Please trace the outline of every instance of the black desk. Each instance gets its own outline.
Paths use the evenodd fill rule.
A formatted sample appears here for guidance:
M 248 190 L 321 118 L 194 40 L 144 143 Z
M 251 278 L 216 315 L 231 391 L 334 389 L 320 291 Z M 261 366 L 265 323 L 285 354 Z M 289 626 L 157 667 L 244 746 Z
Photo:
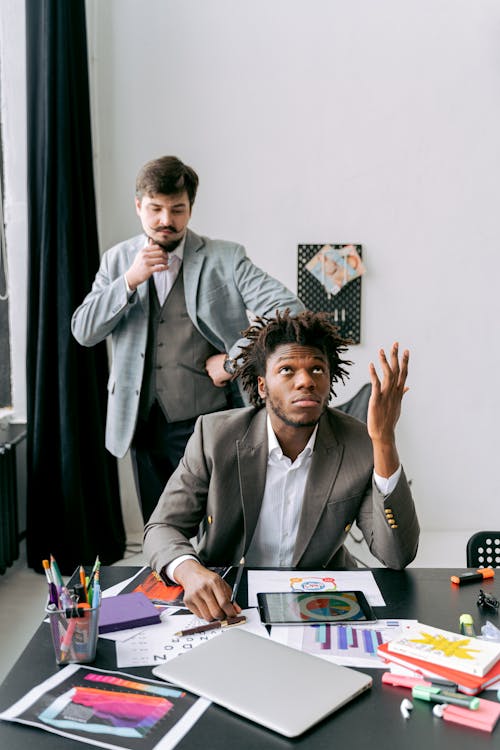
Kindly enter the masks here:
M 401 699 L 411 696 L 408 690 L 381 685 L 382 670 L 370 670 L 375 680 L 372 689 L 297 739 L 290 740 L 234 715 L 213 704 L 178 745 L 179 750 L 226 750 L 233 745 L 238 750 L 285 750 L 290 747 L 305 750 L 360 750 L 366 748 L 381 750 L 434 750 L 478 750 L 500 746 L 500 722 L 492 734 L 454 725 L 434 717 L 428 704 L 416 701 L 410 720 L 404 720 L 399 709 Z M 499 617 L 480 610 L 475 605 L 479 584 L 470 584 L 459 588 L 450 584 L 450 575 L 461 571 L 454 570 L 412 569 L 397 571 L 376 568 L 372 570 L 388 606 L 376 609 L 378 616 L 413 619 L 457 632 L 459 615 L 467 611 L 472 614 L 479 629 L 488 619 L 498 624 Z M 4 709 L 20 698 L 34 685 L 56 672 L 48 624 L 43 622 L 0 688 L 0 710 Z M 7 750 L 24 750 L 31 747 L 37 750 L 65 750 L 82 747 L 81 743 L 33 728 L 8 722 L 0 722 L 0 748 Z M 106 669 L 116 669 L 114 643 L 101 639 L 98 644 L 96 666 Z M 134 574 L 138 568 L 118 567 L 101 568 L 102 587 L 108 587 Z M 127 672 L 151 676 L 150 668 L 125 668 Z M 246 596 L 246 581 L 243 577 L 238 598 L 244 604 Z M 483 589 L 500 594 L 498 582 L 484 584 Z M 482 696 L 496 701 L 495 691 L 487 691 Z

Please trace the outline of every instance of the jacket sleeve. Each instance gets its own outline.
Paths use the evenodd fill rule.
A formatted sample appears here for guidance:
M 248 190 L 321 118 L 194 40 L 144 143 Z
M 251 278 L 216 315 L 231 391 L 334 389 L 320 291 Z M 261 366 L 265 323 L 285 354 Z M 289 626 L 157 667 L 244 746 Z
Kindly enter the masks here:
M 83 301 L 73 314 L 71 324 L 72 333 L 76 340 L 83 346 L 91 347 L 105 339 L 115 328 L 133 305 L 138 304 L 137 293 L 133 294 L 129 299 L 123 273 L 117 271 L 113 273 L 111 269 L 113 256 L 109 250 L 102 258 L 100 267 L 93 282 L 92 288 Z
M 378 489 L 373 479 L 371 489 L 367 493 L 360 507 L 356 521 L 363 534 L 371 553 L 386 567 L 394 569 L 402 569 L 414 560 L 418 547 L 420 529 L 412 495 L 403 470 L 397 485 L 391 494 L 384 497 Z

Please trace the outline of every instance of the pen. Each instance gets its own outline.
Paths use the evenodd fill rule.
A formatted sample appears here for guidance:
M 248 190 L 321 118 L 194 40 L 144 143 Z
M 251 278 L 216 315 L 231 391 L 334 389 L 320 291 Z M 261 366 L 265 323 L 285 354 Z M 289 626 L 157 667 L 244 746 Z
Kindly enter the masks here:
M 60 570 L 55 559 L 51 553 L 50 558 L 50 567 L 53 580 L 59 593 L 63 586 L 64 585 Z
M 99 555 L 97 555 L 91 573 L 89 580 L 88 586 L 90 587 L 92 585 L 94 577 L 96 573 L 100 568 L 100 562 Z
M 232 603 L 235 601 L 237 593 L 240 583 L 245 563 L 244 555 L 240 560 L 237 573 L 235 582 L 233 588 L 230 602 Z
M 186 629 L 173 634 L 176 636 L 184 636 L 206 632 L 212 630 L 219 629 L 245 623 L 247 618 L 243 616 L 238 616 L 236 617 L 229 617 L 224 620 L 217 620 L 204 625 Z
M 460 585 L 465 583 L 481 581 L 494 577 L 494 569 L 490 568 L 482 568 L 473 573 L 466 573 L 458 576 L 454 575 L 450 578 L 451 582 Z
M 92 600 L 91 605 L 93 609 L 99 606 L 101 592 L 100 585 L 100 572 L 98 567 L 94 575 L 94 579 L 92 591 Z
M 45 573 L 48 585 L 49 591 L 49 604 L 55 604 L 58 608 L 58 596 L 56 587 L 51 575 L 49 561 L 45 558 L 42 563 Z
M 437 687 L 415 686 L 411 689 L 413 698 L 435 703 L 451 704 L 474 710 L 478 710 L 480 703 L 479 698 L 475 697 L 468 697 L 462 694 L 441 689 Z

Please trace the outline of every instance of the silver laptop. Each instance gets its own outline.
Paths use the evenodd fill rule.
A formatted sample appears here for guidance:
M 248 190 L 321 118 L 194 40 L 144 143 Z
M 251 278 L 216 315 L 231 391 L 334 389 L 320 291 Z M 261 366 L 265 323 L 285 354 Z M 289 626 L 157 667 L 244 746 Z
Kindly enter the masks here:
M 240 629 L 233 628 L 166 663 L 153 668 L 154 675 L 210 700 L 236 713 L 288 737 L 297 736 L 372 686 L 372 677 L 353 669 L 341 666 Z

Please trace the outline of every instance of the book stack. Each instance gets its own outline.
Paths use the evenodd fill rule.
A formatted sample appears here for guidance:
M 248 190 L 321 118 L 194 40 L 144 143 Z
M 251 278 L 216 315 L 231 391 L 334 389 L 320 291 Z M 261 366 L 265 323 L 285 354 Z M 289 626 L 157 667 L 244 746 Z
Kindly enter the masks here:
M 500 643 L 483 640 L 419 623 L 407 626 L 401 637 L 378 646 L 378 655 L 387 662 L 402 666 L 421 676 L 431 680 L 448 680 L 457 685 L 459 691 L 473 696 L 500 681 Z

